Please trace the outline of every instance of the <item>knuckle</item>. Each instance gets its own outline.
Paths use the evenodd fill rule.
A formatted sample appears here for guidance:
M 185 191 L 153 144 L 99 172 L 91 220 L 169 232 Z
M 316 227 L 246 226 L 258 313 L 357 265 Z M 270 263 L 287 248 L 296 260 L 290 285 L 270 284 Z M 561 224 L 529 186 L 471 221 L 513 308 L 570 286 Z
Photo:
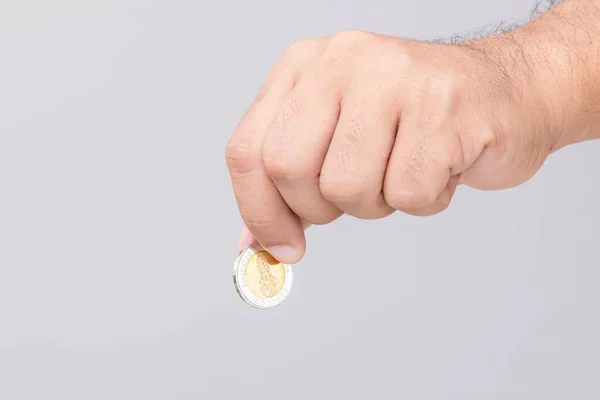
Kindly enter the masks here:
M 418 62 L 418 58 L 416 54 L 413 46 L 411 46 L 411 41 L 403 39 L 398 40 L 394 40 L 385 42 L 386 47 L 393 56 L 391 59 L 392 63 L 390 63 L 393 68 L 400 68 L 397 70 L 403 72 L 416 65 L 415 63 Z
M 256 151 L 250 142 L 243 140 L 231 140 L 227 143 L 225 152 L 226 164 L 231 172 L 241 174 L 249 172 L 257 166 L 258 157 Z
M 424 92 L 428 94 L 437 104 L 444 106 L 449 109 L 454 109 L 458 102 L 461 98 L 461 94 L 465 83 L 453 69 L 448 69 L 443 71 L 438 71 L 425 81 L 425 88 Z
M 350 58 L 368 47 L 366 43 L 373 35 L 366 32 L 355 30 L 346 30 L 334 34 L 328 38 L 327 43 L 322 53 L 320 60 L 322 70 L 341 69 L 349 68 L 347 64 Z
M 266 213 L 246 212 L 242 213 L 244 222 L 247 227 L 253 232 L 258 235 L 264 236 L 272 233 L 276 230 L 277 224 L 276 220 L 269 215 L 266 215 Z
M 321 175 L 319 184 L 321 193 L 325 199 L 334 204 L 354 205 L 359 204 L 363 201 L 368 192 L 368 191 L 363 185 L 357 184 L 357 182 L 350 177 L 345 176 L 331 177 Z
M 420 216 L 430 216 L 441 213 L 449 207 L 451 198 L 448 196 L 444 195 L 440 196 L 434 204 L 418 208 L 409 209 L 403 210 L 411 215 Z
M 289 179 L 294 173 L 295 167 L 288 157 L 284 153 L 280 151 L 266 150 L 263 153 L 263 165 L 265 170 L 269 176 L 275 179 Z
M 421 208 L 429 206 L 435 203 L 437 196 L 432 195 L 418 189 L 410 189 L 398 187 L 392 187 L 388 186 L 384 188 L 384 198 L 386 203 L 394 209 L 403 211 Z
M 320 51 L 322 41 L 318 39 L 303 39 L 295 42 L 288 47 L 284 53 L 284 57 L 293 59 L 309 57 L 314 55 Z
M 298 179 L 305 175 L 305 171 L 301 164 L 295 161 L 284 151 L 270 150 L 266 147 L 263 156 L 263 160 L 262 160 L 265 170 L 270 177 L 275 180 L 286 180 L 286 181 Z
M 438 212 L 441 212 L 445 210 L 449 207 L 452 198 L 450 194 L 446 194 L 444 195 L 439 197 L 438 200 L 437 199 L 439 205 Z
M 309 201 L 303 202 L 301 209 L 295 210 L 296 214 L 305 221 L 312 225 L 325 225 L 330 223 L 337 219 L 342 214 L 342 210 L 337 209 L 334 205 L 322 200 L 313 202 Z
M 370 220 L 382 218 L 391 214 L 394 210 L 386 204 L 379 204 L 383 202 L 382 198 L 380 201 L 379 195 L 374 198 L 372 197 L 368 198 L 368 201 L 363 202 L 363 205 L 347 212 L 349 214 L 357 218 L 361 219 Z
M 331 43 L 337 46 L 351 46 L 357 43 L 362 42 L 367 39 L 372 37 L 373 35 L 367 32 L 359 30 L 343 30 L 333 34 L 330 38 L 330 43 Z

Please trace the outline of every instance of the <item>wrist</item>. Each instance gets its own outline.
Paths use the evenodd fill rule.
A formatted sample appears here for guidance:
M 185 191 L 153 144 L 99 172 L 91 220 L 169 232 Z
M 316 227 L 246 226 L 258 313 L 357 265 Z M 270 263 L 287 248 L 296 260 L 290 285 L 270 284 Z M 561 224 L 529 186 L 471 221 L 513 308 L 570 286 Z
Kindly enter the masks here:
M 600 2 L 592 0 L 570 0 L 556 7 L 529 23 L 511 33 L 503 34 L 509 36 L 514 43 L 514 47 L 507 46 L 506 52 L 520 52 L 523 62 L 522 68 L 528 71 L 529 81 L 536 92 L 540 103 L 545 104 L 551 124 L 552 152 L 568 145 L 600 137 L 600 35 L 597 30 L 600 26 L 600 19 L 594 20 L 593 15 L 600 10 Z
M 519 132 L 529 138 L 517 139 L 524 142 L 535 143 L 541 153 L 549 153 L 561 147 L 564 140 L 564 132 L 570 131 L 567 126 L 568 113 L 563 104 L 564 93 L 563 82 L 557 79 L 551 67 L 542 61 L 542 53 L 547 50 L 541 48 L 539 43 L 534 44 L 530 36 L 525 36 L 521 32 L 513 31 L 474 41 L 467 44 L 483 54 L 483 61 L 490 66 L 491 78 L 503 84 L 497 94 L 503 106 L 498 108 L 496 117 L 501 123 L 503 131 L 515 133 Z

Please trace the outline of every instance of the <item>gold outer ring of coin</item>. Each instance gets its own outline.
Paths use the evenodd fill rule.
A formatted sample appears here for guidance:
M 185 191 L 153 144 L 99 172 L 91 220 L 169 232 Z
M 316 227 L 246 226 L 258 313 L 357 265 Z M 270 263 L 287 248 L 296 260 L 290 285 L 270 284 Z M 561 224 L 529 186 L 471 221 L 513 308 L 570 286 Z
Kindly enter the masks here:
M 279 276 L 275 277 L 268 270 L 267 272 L 275 282 L 276 292 L 272 295 L 260 295 L 260 293 L 256 293 L 257 282 L 247 282 L 247 269 L 254 256 L 259 257 L 263 260 L 267 258 L 276 262 L 259 243 L 253 243 L 242 250 L 238 255 L 233 266 L 233 279 L 236 290 L 239 296 L 247 303 L 255 308 L 264 310 L 274 308 L 278 306 L 288 297 L 291 290 L 293 278 L 292 267 L 290 264 L 286 264 L 278 263 Z M 254 261 L 253 266 L 257 264 Z M 283 280 L 280 276 L 283 275 Z

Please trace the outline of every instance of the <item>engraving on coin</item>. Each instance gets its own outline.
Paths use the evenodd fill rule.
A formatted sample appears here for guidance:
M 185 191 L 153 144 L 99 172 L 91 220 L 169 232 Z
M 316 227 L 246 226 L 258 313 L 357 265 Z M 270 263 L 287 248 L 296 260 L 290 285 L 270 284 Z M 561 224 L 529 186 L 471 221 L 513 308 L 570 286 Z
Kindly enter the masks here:
M 270 298 L 276 295 L 282 289 L 285 278 L 285 267 L 271 256 L 267 251 L 259 251 L 251 257 L 245 270 L 245 279 L 249 288 L 257 297 L 264 298 Z
M 234 282 L 238 293 L 242 299 L 257 308 L 265 309 L 272 308 L 282 303 L 288 295 L 291 288 L 292 280 L 292 269 L 290 265 L 280 263 L 275 259 L 256 242 L 240 252 L 234 264 Z

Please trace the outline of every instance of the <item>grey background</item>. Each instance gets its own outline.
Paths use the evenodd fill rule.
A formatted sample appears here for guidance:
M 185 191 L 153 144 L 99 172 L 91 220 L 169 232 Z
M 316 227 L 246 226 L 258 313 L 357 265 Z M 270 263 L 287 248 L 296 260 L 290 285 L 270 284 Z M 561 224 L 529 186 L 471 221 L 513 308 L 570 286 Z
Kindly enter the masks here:
M 598 225 L 600 221 L 600 143 L 592 142 L 569 147 L 552 156 L 537 176 L 519 188 L 495 193 L 460 188 L 450 209 L 434 217 L 420 218 L 399 214 L 376 222 L 344 218 L 328 226 L 309 229 L 306 259 L 297 266 L 293 294 L 280 308 L 267 312 L 252 309 L 239 300 L 232 285 L 231 268 L 241 225 L 224 160 L 225 142 L 271 68 L 288 45 L 298 39 L 326 35 L 350 28 L 416 38 L 432 38 L 464 32 L 501 20 L 527 18 L 531 1 L 455 0 L 165 1 L 0 1 L 0 399 L 8 399 L 462 399 L 600 399 L 600 349 Z

